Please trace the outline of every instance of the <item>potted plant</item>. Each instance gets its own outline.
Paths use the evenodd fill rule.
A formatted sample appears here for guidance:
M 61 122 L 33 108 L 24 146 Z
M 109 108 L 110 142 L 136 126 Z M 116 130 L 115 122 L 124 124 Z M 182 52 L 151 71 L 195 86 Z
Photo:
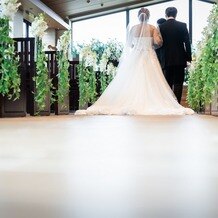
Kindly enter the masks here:
M 17 0 L 1 0 L 0 19 L 0 33 L 1 31 L 0 38 L 0 117 L 22 116 L 26 116 L 26 111 L 25 96 L 24 91 L 25 93 L 23 81 L 21 85 L 21 79 L 22 67 L 19 63 L 18 56 L 17 58 L 14 45 L 14 41 L 9 35 L 11 30 L 10 27 L 9 22 L 13 20 L 13 18 L 19 7 L 21 3 L 17 3 Z
M 217 30 L 218 22 L 218 8 L 217 4 L 214 4 L 213 8 L 208 18 L 208 24 L 205 28 L 203 32 L 203 39 L 199 43 L 197 49 L 195 60 L 192 64 L 190 71 L 190 76 L 188 86 L 188 101 L 190 106 L 197 111 L 201 111 L 209 108 L 209 112 L 211 115 L 212 111 L 211 104 L 217 104 L 215 109 L 218 113 L 218 102 L 212 103 L 218 99 L 213 96 L 216 95 L 218 88 L 218 61 L 217 57 L 218 45 L 218 28 Z
M 53 88 L 52 81 L 50 78 L 49 72 L 47 64 L 47 57 L 45 53 L 43 48 L 42 37 L 44 36 L 45 32 L 48 27 L 43 14 L 39 14 L 38 16 L 34 18 L 34 20 L 32 24 L 32 34 L 35 36 L 36 40 L 36 58 L 35 75 L 33 76 L 34 86 L 33 84 L 34 103 L 31 115 L 50 115 L 50 105 L 54 100 L 53 94 L 52 92 Z
M 56 96 L 57 100 L 55 108 L 55 114 L 59 115 L 62 114 L 69 114 L 69 90 L 70 86 L 69 69 L 69 61 L 68 52 L 70 43 L 70 39 L 71 31 L 65 31 L 58 41 L 57 47 L 58 51 L 57 57 L 58 71 L 57 75 Z

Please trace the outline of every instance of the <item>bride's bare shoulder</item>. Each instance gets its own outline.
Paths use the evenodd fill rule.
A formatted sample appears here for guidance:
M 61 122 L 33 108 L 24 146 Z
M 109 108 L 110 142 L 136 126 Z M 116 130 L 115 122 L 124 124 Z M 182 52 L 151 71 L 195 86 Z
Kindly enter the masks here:
M 153 25 L 149 24 L 150 29 L 153 30 L 157 28 Z
M 137 24 L 133 26 L 132 25 L 132 29 L 134 29 L 141 26 L 139 25 L 141 24 Z
M 155 34 L 154 33 L 157 29 L 154 25 L 149 24 L 150 30 L 151 35 Z

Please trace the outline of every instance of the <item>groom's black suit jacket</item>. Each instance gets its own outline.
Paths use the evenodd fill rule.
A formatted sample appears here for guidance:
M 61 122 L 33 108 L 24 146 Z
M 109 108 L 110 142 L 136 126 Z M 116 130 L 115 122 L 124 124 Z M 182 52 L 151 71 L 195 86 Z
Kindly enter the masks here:
M 163 46 L 161 51 L 163 52 L 162 56 L 164 57 L 164 67 L 177 66 L 186 67 L 186 63 L 187 61 L 191 61 L 191 47 L 190 42 L 189 35 L 186 24 L 175 20 L 176 19 L 170 19 L 165 22 L 159 26 L 160 30 L 163 40 Z

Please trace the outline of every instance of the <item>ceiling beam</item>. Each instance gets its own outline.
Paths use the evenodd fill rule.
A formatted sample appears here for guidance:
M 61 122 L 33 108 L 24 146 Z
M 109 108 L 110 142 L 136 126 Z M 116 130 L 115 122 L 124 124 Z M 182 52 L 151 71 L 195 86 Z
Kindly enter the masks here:
M 40 9 L 41 10 L 50 17 L 57 22 L 67 29 L 70 29 L 70 25 L 68 24 L 57 14 L 46 5 L 40 1 L 38 0 L 29 0 L 29 2 L 30 2 Z

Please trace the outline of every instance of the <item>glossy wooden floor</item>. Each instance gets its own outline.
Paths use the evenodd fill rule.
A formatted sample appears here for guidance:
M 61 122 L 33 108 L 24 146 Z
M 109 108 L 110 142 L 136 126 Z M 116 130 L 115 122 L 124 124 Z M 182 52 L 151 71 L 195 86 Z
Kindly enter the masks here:
M 32 117 L 8 119 L 0 119 L 0 218 L 7 218 L 218 218 L 217 204 L 218 200 L 218 117 L 198 115 L 188 116 L 88 116 L 71 116 Z

